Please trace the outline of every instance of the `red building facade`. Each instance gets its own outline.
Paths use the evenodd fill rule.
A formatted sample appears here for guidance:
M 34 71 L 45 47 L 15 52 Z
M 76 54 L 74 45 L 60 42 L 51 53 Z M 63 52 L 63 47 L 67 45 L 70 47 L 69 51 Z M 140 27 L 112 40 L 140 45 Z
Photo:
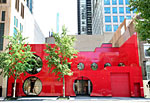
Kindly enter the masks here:
M 71 69 L 73 72 L 73 76 L 70 77 L 68 76 L 65 77 L 66 83 L 65 82 L 66 88 L 66 95 L 69 96 L 87 95 L 92 96 L 102 96 L 125 97 L 143 97 L 143 87 L 141 67 L 139 65 L 138 49 L 137 42 L 137 35 L 134 35 L 128 39 L 121 47 L 115 47 L 115 48 L 110 44 L 104 44 L 100 47 L 98 47 L 92 52 L 79 52 L 78 56 L 79 57 L 74 60 L 73 60 L 71 65 Z M 42 69 L 38 68 L 38 72 L 31 73 L 27 72 L 25 76 L 22 73 L 21 78 L 17 80 L 17 90 L 16 95 L 19 96 L 61 96 L 62 94 L 62 81 L 57 81 L 57 76 L 51 73 L 48 73 L 49 68 L 47 66 L 45 58 L 46 54 L 43 50 L 46 49 L 45 44 L 32 44 L 31 47 L 32 47 L 32 51 L 34 51 L 37 56 L 42 60 Z M 13 94 L 12 88 L 14 81 L 12 77 L 11 76 L 8 80 L 8 85 L 7 96 L 12 96 L 12 92 Z

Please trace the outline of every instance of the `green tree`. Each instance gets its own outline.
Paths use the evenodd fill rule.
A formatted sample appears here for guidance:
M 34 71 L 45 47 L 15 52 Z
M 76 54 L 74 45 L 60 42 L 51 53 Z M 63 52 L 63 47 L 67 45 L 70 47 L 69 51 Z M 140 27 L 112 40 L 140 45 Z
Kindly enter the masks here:
M 65 75 L 69 75 L 69 76 L 73 75 L 73 72 L 70 70 L 71 60 L 77 57 L 77 55 L 75 55 L 79 52 L 73 48 L 74 43 L 75 39 L 75 37 L 71 36 L 69 36 L 66 34 L 67 30 L 64 25 L 62 28 L 62 34 L 60 35 L 57 33 L 53 33 L 53 36 L 55 40 L 55 46 L 53 46 L 53 47 L 49 44 L 46 45 L 45 53 L 49 54 L 47 55 L 49 56 L 45 56 L 45 58 L 48 62 L 47 61 L 48 67 L 51 69 L 49 69 L 51 72 L 56 74 L 57 76 L 58 74 L 58 80 L 63 79 L 63 97 L 65 97 Z
M 19 78 L 22 73 L 24 73 L 25 75 L 26 70 L 33 67 L 33 64 L 32 66 L 31 61 L 36 63 L 37 62 L 33 59 L 34 55 L 32 51 L 31 53 L 31 48 L 27 43 L 26 45 L 25 40 L 28 38 L 23 38 L 22 34 L 19 31 L 16 35 L 15 33 L 13 37 L 11 36 L 5 36 L 4 38 L 8 39 L 9 41 L 8 45 L 7 46 L 5 51 L 0 53 L 0 68 L 2 68 L 2 73 L 4 74 L 4 78 L 6 76 L 10 77 L 11 75 L 14 79 L 13 96 L 15 99 L 16 83 L 17 79 Z
M 148 41 L 149 43 L 150 35 L 150 0 L 132 0 L 128 1 L 130 2 L 129 8 L 130 6 L 131 10 L 137 10 L 137 14 L 139 15 L 140 19 L 138 18 L 135 19 L 135 26 L 136 30 L 138 33 L 141 40 Z

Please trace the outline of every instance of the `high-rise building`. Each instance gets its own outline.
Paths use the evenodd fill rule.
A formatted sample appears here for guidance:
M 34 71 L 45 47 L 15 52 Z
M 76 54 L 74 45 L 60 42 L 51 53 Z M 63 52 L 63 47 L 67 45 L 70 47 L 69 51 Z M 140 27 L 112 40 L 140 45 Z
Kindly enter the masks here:
M 19 31 L 22 32 L 23 37 L 29 37 L 27 41 L 25 41 L 31 44 L 38 44 L 45 43 L 45 38 L 39 27 L 34 18 L 32 14 L 32 8 L 33 0 L 0 0 L 0 51 L 6 50 L 5 49 L 5 48 L 8 42 L 7 40 L 2 37 L 8 35 L 12 36 Z M 6 89 L 7 85 L 6 78 L 3 78 L 1 74 L 0 77 L 0 96 L 6 97 Z M 1 72 L 1 68 L 0 70 Z
M 129 0 L 93 0 L 94 3 L 92 4 L 94 5 L 93 12 L 93 28 L 92 26 L 93 30 L 92 29 L 93 33 L 94 34 L 102 34 L 102 32 L 115 32 L 118 28 L 119 25 L 123 22 L 125 18 L 127 19 L 131 19 L 134 15 L 135 11 L 130 11 L 130 8 L 128 7 L 129 3 Z
M 77 4 L 78 8 L 77 6 L 78 12 L 78 33 L 79 35 L 86 34 L 91 35 L 92 33 L 92 4 L 91 0 L 77 0 Z

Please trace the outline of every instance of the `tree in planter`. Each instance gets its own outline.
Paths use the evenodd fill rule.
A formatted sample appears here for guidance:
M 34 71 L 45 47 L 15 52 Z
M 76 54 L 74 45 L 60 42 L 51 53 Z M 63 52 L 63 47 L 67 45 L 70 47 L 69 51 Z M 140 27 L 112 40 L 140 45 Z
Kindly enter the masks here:
M 140 19 L 138 18 L 135 19 L 135 26 L 136 30 L 138 33 L 140 39 L 144 41 L 146 41 L 150 43 L 150 11 L 149 13 L 150 9 L 150 0 L 130 0 L 129 3 L 130 3 L 129 8 L 130 6 L 131 10 L 137 10 L 137 12 L 139 15 Z
M 23 38 L 23 37 L 19 31 L 16 35 L 15 33 L 13 37 L 11 36 L 5 36 L 4 38 L 8 39 L 9 41 L 8 46 L 7 44 L 6 50 L 5 52 L 1 52 L 0 55 L 0 68 L 3 68 L 2 73 L 4 74 L 4 78 L 6 76 L 10 77 L 11 75 L 14 79 L 13 94 L 14 99 L 16 96 L 15 97 L 16 86 L 16 82 L 18 78 L 19 78 L 22 73 L 26 74 L 25 73 L 27 69 L 28 71 L 28 69 L 33 67 L 34 65 L 31 64 L 31 61 L 33 64 L 33 62 L 37 63 L 36 62 L 33 57 L 34 57 L 34 55 L 32 51 L 31 53 L 31 48 L 27 43 L 26 45 L 25 40 L 28 38 Z
M 53 36 L 55 40 L 55 45 L 53 48 L 50 44 L 46 45 L 46 49 L 44 50 L 48 55 L 49 56 L 45 56 L 45 58 L 48 62 L 47 63 L 49 68 L 51 68 L 48 70 L 53 70 L 50 72 L 54 73 L 59 76 L 58 79 L 59 81 L 62 77 L 63 81 L 63 97 L 65 97 L 65 77 L 63 76 L 68 75 L 70 76 L 73 75 L 73 72 L 70 70 L 71 60 L 72 59 L 76 58 L 77 56 L 78 51 L 73 48 L 74 43 L 75 39 L 75 37 L 71 36 L 67 36 L 66 32 L 67 30 L 64 25 L 62 28 L 62 34 L 60 35 L 57 33 L 53 33 Z

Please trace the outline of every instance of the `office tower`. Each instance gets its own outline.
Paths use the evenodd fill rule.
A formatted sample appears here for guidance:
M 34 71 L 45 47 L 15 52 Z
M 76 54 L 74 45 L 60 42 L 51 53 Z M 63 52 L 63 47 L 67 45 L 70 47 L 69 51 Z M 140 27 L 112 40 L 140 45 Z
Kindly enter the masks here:
M 78 34 L 80 35 L 84 34 L 91 35 L 92 33 L 92 4 L 91 0 L 77 0 L 77 4 L 78 14 Z
M 130 8 L 128 7 L 129 3 L 129 0 L 93 0 L 96 2 L 94 5 L 95 8 L 93 9 L 95 10 L 93 16 L 93 33 L 96 33 L 101 32 L 101 28 L 102 28 L 103 28 L 103 32 L 115 32 L 118 28 L 119 25 L 123 22 L 126 17 L 126 19 L 130 19 L 134 16 L 135 12 L 136 11 L 130 11 Z M 99 13 L 101 10 L 104 13 Z M 97 27 L 97 26 L 100 27 L 98 30 Z M 100 21 L 103 20 L 103 23 Z M 95 15 L 100 15 L 98 16 Z M 99 12 L 97 12 L 98 10 Z

